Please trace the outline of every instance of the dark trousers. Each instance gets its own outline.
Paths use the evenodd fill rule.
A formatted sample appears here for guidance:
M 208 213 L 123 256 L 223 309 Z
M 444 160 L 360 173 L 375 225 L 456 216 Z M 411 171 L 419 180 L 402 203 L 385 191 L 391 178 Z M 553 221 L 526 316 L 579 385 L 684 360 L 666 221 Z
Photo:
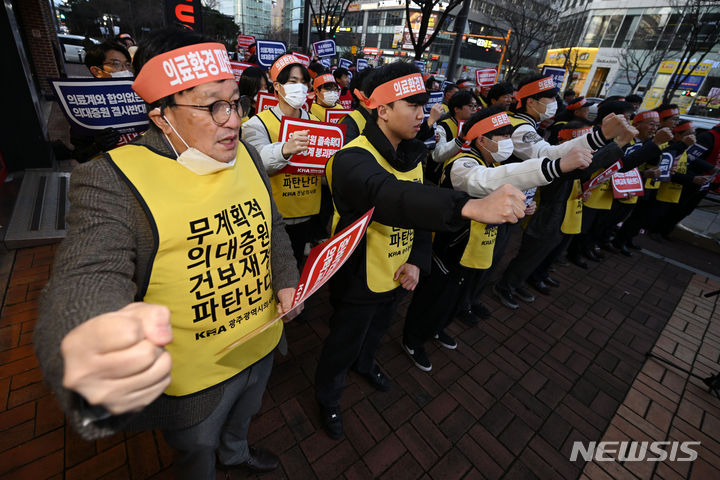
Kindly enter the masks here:
M 374 365 L 376 352 L 382 338 L 389 328 L 398 303 L 404 294 L 403 288 L 398 288 L 393 298 L 375 303 L 348 303 L 339 299 L 331 300 L 334 310 L 329 322 L 330 332 L 324 343 L 318 362 L 315 381 L 316 397 L 319 403 L 327 407 L 338 407 L 345 384 L 347 373 L 353 365 L 358 372 L 369 373 Z
M 581 229 L 581 234 L 574 235 L 568 248 L 568 254 L 570 257 L 577 258 L 586 250 L 591 248 L 594 246 L 593 235 L 593 226 L 595 225 L 596 219 L 604 210 L 601 210 L 583 206 Z
M 558 244 L 561 240 L 556 236 L 550 239 L 537 238 L 524 233 L 522 239 L 520 248 L 516 256 L 507 267 L 499 283 L 503 286 L 513 288 L 520 287 Z
M 272 368 L 274 352 L 272 352 L 231 379 L 224 383 L 222 397 L 211 414 L 199 423 L 181 430 L 163 430 L 163 437 L 178 453 L 174 466 L 177 478 L 192 480 L 214 480 L 216 476 L 216 455 L 222 465 L 238 465 L 246 461 L 249 455 L 247 437 L 249 427 L 252 416 L 258 412 L 261 406 L 263 396 Z
M 458 265 L 446 270 L 433 261 L 430 275 L 421 278 L 416 288 L 406 316 L 403 333 L 403 343 L 412 348 L 416 348 L 433 338 L 435 334 L 450 324 L 461 308 L 461 300 L 467 297 L 467 293 L 475 284 L 476 278 L 481 276 L 486 270 L 467 269 Z
M 666 216 L 660 219 L 655 228 L 656 232 L 666 235 L 671 233 L 677 224 L 690 214 L 705 197 L 707 194 L 707 190 L 701 192 L 699 189 L 688 186 L 684 186 L 680 199 L 678 204 L 674 204 L 668 211 Z
M 618 201 L 614 201 L 611 209 L 608 215 L 604 219 L 603 223 L 598 227 L 598 239 L 599 243 L 609 243 L 614 234 L 616 225 L 625 221 L 634 209 L 636 204 L 632 204 L 622 203 Z
M 463 296 L 460 301 L 460 305 L 458 309 L 459 313 L 470 311 L 476 305 L 481 303 L 480 298 L 502 259 L 509 243 L 513 228 L 519 228 L 517 224 L 515 225 L 505 223 L 498 226 L 497 231 L 496 239 L 493 252 L 493 259 L 490 268 L 485 270 L 478 270 L 478 274 L 471 276 L 467 283 L 466 287 L 463 291 Z
M 639 232 L 643 228 L 650 224 L 654 223 L 656 200 L 657 190 L 646 190 L 644 196 L 640 198 L 633 211 L 619 230 L 616 236 L 617 243 L 622 244 L 632 240 Z
M 302 270 L 302 266 L 304 263 L 304 252 L 306 243 L 311 240 L 312 227 L 313 223 L 311 219 L 297 224 L 286 224 L 285 228 L 291 242 L 291 247 L 299 269 Z
M 565 251 L 572 240 L 574 235 L 564 234 L 560 242 L 541 262 L 529 278 L 534 281 L 539 281 L 543 280 L 549 276 L 549 268 L 562 254 Z

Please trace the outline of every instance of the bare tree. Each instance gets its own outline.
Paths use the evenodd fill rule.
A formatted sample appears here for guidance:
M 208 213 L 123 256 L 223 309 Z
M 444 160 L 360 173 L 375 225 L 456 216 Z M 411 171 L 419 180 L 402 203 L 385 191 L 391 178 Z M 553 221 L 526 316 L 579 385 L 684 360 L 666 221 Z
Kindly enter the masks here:
M 720 0 L 674 0 L 671 4 L 681 16 L 679 27 L 676 32 L 675 38 L 671 40 L 673 46 L 678 41 L 680 50 L 677 56 L 680 60 L 676 66 L 663 94 L 663 103 L 669 103 L 679 88 L 700 65 L 717 42 L 720 35 L 720 23 L 717 18 L 711 18 L 711 13 L 716 13 L 720 5 Z
M 450 13 L 461 4 L 463 0 L 405 0 L 406 24 L 415 55 L 415 60 L 421 60 L 424 52 L 433 42 L 445 23 Z M 417 27 L 417 36 L 411 18 L 411 4 L 416 5 L 420 10 L 420 21 Z M 428 36 L 429 24 L 435 15 L 436 21 L 433 31 Z M 440 4 L 447 2 L 446 8 L 441 12 L 435 10 Z
M 634 93 L 638 87 L 648 75 L 655 72 L 665 56 L 665 51 L 646 49 L 626 49 L 618 56 L 619 68 L 623 71 L 625 78 L 630 86 L 630 93 Z
M 535 58 L 551 45 L 557 27 L 558 11 L 554 9 L 551 2 L 527 2 L 498 20 L 496 28 L 503 29 L 509 27 L 512 31 L 506 52 L 507 64 L 507 69 L 505 73 L 505 80 L 514 81 L 523 67 L 530 67 L 534 69 L 536 65 Z
M 312 17 L 312 24 L 314 25 L 320 39 L 323 40 L 328 38 L 332 38 L 340 25 L 345 15 L 352 0 L 305 0 L 310 2 Z

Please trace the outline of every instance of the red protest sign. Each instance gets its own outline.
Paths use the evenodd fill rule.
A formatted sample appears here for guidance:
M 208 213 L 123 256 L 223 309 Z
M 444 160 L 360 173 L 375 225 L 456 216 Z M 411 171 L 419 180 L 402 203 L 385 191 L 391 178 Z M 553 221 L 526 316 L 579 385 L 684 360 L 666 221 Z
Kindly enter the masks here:
M 613 176 L 622 166 L 622 162 L 618 160 L 604 171 L 592 179 L 587 182 L 583 184 L 583 191 L 589 191 L 593 190 L 597 188 Z
M 380 49 L 375 47 L 364 47 L 363 50 L 363 54 L 370 56 L 379 56 L 380 54 Z
M 259 92 L 257 102 L 257 111 L 258 113 L 278 105 L 279 99 L 273 94 Z
M 307 68 L 310 64 L 310 57 L 307 55 L 301 54 L 296 52 L 292 52 L 292 53 L 296 58 L 300 60 L 303 65 Z
M 346 129 L 346 125 L 332 124 L 316 121 L 291 118 L 282 116 L 281 123 L 279 142 L 287 142 L 295 132 L 308 130 L 308 149 L 303 153 L 296 154 L 291 157 L 289 164 L 280 172 L 295 174 L 318 175 L 324 174 L 326 161 L 343 146 Z
M 497 76 L 497 70 L 493 68 L 487 69 L 480 69 L 476 70 L 476 84 L 480 87 L 490 87 L 495 84 Z
M 245 69 L 249 67 L 256 66 L 250 63 L 235 61 L 230 61 L 231 69 L 236 81 L 238 81 Z
M 353 98 L 351 93 L 349 89 L 347 89 L 345 93 L 346 94 L 341 95 L 339 99 L 339 102 L 344 109 L 351 109 L 352 107 L 352 102 Z
M 331 123 L 335 124 L 339 122 L 345 115 L 352 113 L 352 110 L 346 109 L 327 109 L 326 112 L 325 123 Z
M 634 196 L 643 196 L 644 192 L 643 181 L 639 171 L 635 168 L 628 172 L 614 174 L 611 179 L 613 190 L 613 194 L 614 198 L 626 198 Z
M 237 44 L 238 48 L 241 48 L 246 49 L 256 42 L 256 40 L 254 36 L 250 35 L 238 35 L 237 40 Z
M 312 249 L 306 261 L 297 287 L 295 291 L 292 304 L 287 313 L 300 305 L 327 282 L 340 268 L 347 260 L 358 246 L 364 236 L 375 208 L 372 208 L 360 218 L 331 238 Z M 240 338 L 215 354 L 219 355 L 229 351 L 265 331 L 277 322 L 283 315 L 278 316 Z

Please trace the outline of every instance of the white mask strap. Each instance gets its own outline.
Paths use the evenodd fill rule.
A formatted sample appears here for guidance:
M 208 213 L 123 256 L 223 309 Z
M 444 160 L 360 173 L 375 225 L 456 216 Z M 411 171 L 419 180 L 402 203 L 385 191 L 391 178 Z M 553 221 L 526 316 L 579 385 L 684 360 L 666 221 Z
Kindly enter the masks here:
M 185 141 L 179 134 L 172 124 L 170 123 L 164 115 L 162 115 L 162 118 L 166 121 L 173 131 L 188 149 L 190 148 L 188 144 Z M 175 150 L 174 148 L 173 146 L 173 150 Z M 176 154 L 177 156 L 177 152 L 175 152 Z

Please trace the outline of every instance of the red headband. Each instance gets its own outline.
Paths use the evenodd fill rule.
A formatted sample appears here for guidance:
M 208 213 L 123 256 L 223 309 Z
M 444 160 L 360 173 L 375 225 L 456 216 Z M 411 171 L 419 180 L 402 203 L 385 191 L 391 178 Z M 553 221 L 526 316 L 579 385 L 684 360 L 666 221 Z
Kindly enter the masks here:
M 632 123 L 635 124 L 645 121 L 654 120 L 659 120 L 660 117 L 657 111 L 652 110 L 641 112 L 635 115 L 633 119 Z
M 206 83 L 234 78 L 225 46 L 219 43 L 203 43 L 191 45 L 160 54 L 150 59 L 142 68 L 132 85 L 133 90 L 148 103 L 152 103 L 160 99 L 181 91 Z
M 333 74 L 325 74 L 315 77 L 313 84 L 313 88 L 316 89 L 321 86 L 328 83 L 332 83 L 337 84 Z
M 558 133 L 558 139 L 567 141 L 576 138 L 583 136 L 593 131 L 592 127 L 585 127 L 587 128 L 569 129 L 561 129 Z
M 521 100 L 536 94 L 556 88 L 552 77 L 549 76 L 525 85 L 520 88 L 515 96 L 518 101 L 517 106 L 519 109 L 521 106 Z
M 673 134 L 674 133 L 680 133 L 694 128 L 692 122 L 687 122 L 678 125 L 672 129 Z
M 581 108 L 587 104 L 587 99 L 586 101 L 585 97 L 581 97 L 576 101 L 572 102 L 567 105 L 566 109 L 572 111 L 576 110 Z
M 507 113 L 503 111 L 495 115 L 483 119 L 474 124 L 465 137 L 464 137 L 466 141 L 471 141 L 487 133 L 507 125 L 511 124 Z
M 426 92 L 425 86 L 422 77 L 418 72 L 394 79 L 375 88 L 369 99 L 359 89 L 354 90 L 355 95 L 370 109 L 376 109 L 379 105 L 388 104 L 398 100 L 422 93 Z
M 668 117 L 679 115 L 679 110 L 676 108 L 670 108 L 657 112 L 659 113 L 659 117 L 660 119 L 664 119 Z
M 292 54 L 286 54 L 276 59 L 272 66 L 270 70 L 270 79 L 274 82 L 285 67 L 292 64 L 302 64 L 301 60 Z

